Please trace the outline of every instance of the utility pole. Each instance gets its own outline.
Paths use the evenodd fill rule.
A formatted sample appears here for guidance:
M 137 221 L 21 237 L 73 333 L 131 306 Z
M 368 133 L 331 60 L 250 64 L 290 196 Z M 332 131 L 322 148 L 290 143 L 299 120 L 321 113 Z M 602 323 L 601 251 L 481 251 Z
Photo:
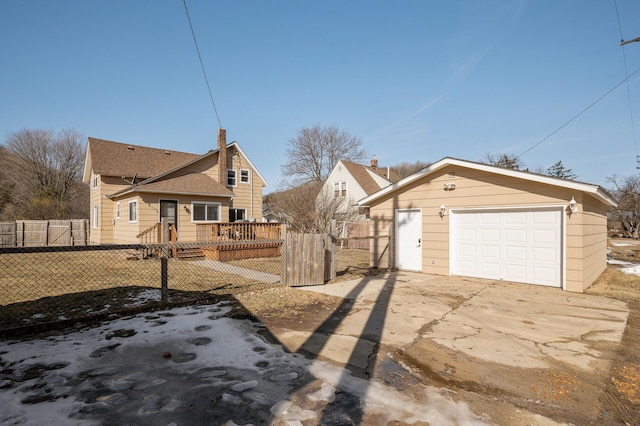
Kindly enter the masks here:
M 626 40 L 621 40 L 620 45 L 621 46 L 631 43 L 636 42 L 640 42 L 640 37 L 638 37 L 633 39 L 625 41 Z
M 623 45 L 629 44 L 635 42 L 640 42 L 640 37 L 636 37 L 636 38 L 629 40 L 625 41 L 624 39 L 621 39 L 620 46 L 625 46 Z M 637 155 L 636 158 L 637 166 L 636 164 L 636 169 L 640 169 L 640 155 Z

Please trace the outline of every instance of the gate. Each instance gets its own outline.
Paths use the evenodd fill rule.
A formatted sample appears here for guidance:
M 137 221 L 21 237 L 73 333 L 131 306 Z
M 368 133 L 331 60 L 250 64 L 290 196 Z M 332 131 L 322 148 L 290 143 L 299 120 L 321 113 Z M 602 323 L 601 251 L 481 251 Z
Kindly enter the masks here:
M 48 229 L 47 241 L 49 246 L 65 246 L 72 245 L 71 243 L 72 239 L 71 224 L 69 220 L 49 220 Z
M 335 250 L 335 239 L 329 234 L 310 234 L 292 233 L 288 232 L 285 237 L 283 271 L 282 277 L 286 286 L 297 286 L 320 285 L 336 277 Z

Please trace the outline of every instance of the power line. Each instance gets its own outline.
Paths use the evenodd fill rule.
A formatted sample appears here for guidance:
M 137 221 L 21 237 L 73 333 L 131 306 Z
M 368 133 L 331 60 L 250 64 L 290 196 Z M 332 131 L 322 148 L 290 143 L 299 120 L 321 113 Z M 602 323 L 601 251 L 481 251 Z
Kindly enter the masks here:
M 624 45 L 628 44 L 633 42 L 640 41 L 640 38 L 632 39 L 634 40 L 624 41 L 621 24 L 620 16 L 618 10 L 617 4 L 617 0 L 614 0 L 614 3 L 621 41 L 619 46 L 622 46 L 622 52 L 623 60 L 624 64 L 625 76 L 628 76 L 628 69 L 626 55 L 626 51 Z M 631 124 L 632 135 L 636 156 L 637 161 L 638 159 L 638 154 L 637 139 L 635 129 L 634 118 L 632 106 L 631 96 L 629 83 L 627 78 L 626 86 L 627 90 L 627 94 L 629 111 Z
M 191 19 L 189 13 L 186 2 L 186 0 L 182 0 L 184 5 L 187 18 L 189 23 L 197 53 L 201 66 L 204 77 L 213 108 L 220 128 L 222 128 L 221 122 L 218 113 L 213 97 L 209 82 L 206 73 L 203 63 L 201 55 L 197 42 Z
M 584 113 L 591 108 L 611 93 L 620 86 L 626 82 L 637 73 L 640 71 L 640 68 L 637 68 L 636 70 L 605 93 L 588 106 L 555 130 L 520 154 L 515 158 L 517 159 L 542 143 L 561 130 Z

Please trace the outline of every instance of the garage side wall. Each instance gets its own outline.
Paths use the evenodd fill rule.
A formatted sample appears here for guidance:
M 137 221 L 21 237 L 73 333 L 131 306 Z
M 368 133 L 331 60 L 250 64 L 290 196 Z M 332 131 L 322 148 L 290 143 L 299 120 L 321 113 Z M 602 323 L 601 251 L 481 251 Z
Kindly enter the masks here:
M 455 166 L 449 166 L 370 204 L 370 209 L 372 225 L 370 234 L 374 236 L 388 233 L 388 226 L 394 223 L 395 209 L 422 208 L 422 228 L 423 232 L 422 255 L 423 272 L 442 275 L 450 275 L 450 209 L 494 208 L 558 206 L 567 205 L 573 196 L 579 204 L 579 213 L 572 216 L 564 215 L 566 237 L 565 256 L 567 290 L 582 291 L 585 282 L 595 279 L 603 269 L 601 261 L 594 261 L 590 268 L 585 268 L 586 263 L 599 257 L 602 250 L 606 250 L 606 232 L 602 232 L 604 247 L 599 234 L 602 226 L 606 227 L 606 217 L 595 198 L 585 207 L 581 206 L 582 196 L 578 191 L 508 177 L 478 170 Z M 379 256 L 388 242 L 376 239 L 371 251 L 371 266 L 386 267 L 385 259 Z M 439 214 L 441 204 L 446 207 L 447 213 L 443 218 Z M 450 188 L 455 184 L 455 189 L 445 189 L 445 183 Z
M 578 218 L 581 225 L 580 229 L 582 233 L 582 245 L 580 253 L 581 268 L 580 269 L 581 275 L 580 280 L 574 283 L 567 280 L 567 290 L 581 292 L 590 286 L 600 275 L 606 268 L 607 229 L 606 210 L 603 205 L 592 197 L 585 194 L 584 196 L 576 199 L 579 204 L 578 212 L 574 215 Z
M 371 219 L 369 228 L 371 237 L 375 238 L 371 240 L 370 247 L 370 266 L 377 268 L 388 268 L 390 252 L 391 248 L 389 239 L 391 230 L 393 226 L 394 222 L 393 208 L 390 201 L 381 202 L 377 217 Z

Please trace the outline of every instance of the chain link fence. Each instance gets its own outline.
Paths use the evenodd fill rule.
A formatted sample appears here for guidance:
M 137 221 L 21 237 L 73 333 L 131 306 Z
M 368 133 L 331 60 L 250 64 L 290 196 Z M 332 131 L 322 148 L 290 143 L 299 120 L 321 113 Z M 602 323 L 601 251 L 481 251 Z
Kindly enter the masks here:
M 222 243 L 191 243 L 88 246 L 29 247 L 0 247 L 0 334 L 10 334 L 46 326 L 52 327 L 51 323 L 70 325 L 87 318 L 106 318 L 115 313 L 135 312 L 170 305 L 184 304 L 281 285 L 283 268 L 281 250 L 282 240 L 261 241 L 259 247 L 255 242 L 226 244 Z M 233 260 L 233 252 L 253 251 L 257 257 Z

